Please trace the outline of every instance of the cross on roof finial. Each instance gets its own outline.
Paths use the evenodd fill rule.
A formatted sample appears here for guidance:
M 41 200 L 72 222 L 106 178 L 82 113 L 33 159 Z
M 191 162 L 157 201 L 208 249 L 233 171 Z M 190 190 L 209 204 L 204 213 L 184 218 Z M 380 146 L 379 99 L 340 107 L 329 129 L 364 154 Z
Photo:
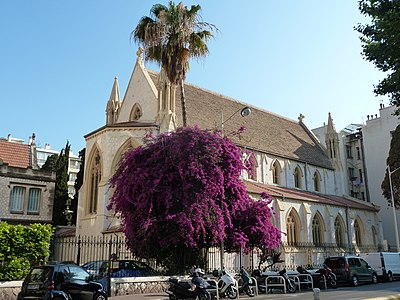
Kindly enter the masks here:
M 299 117 L 298 118 L 299 122 L 303 122 L 303 119 L 306 117 L 304 115 L 300 113 Z

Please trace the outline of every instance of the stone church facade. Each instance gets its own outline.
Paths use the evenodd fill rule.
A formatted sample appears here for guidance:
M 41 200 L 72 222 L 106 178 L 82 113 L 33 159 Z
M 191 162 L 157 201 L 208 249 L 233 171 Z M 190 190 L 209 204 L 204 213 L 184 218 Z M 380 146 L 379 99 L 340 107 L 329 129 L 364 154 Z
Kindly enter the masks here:
M 210 91 L 185 83 L 188 126 L 198 125 L 202 129 L 221 129 L 221 115 L 226 116 L 224 127 L 224 134 L 236 131 L 243 125 L 246 129 L 242 135 L 230 137 L 237 145 L 252 152 L 248 158 L 254 161 L 255 170 L 252 175 L 243 174 L 243 179 L 251 196 L 257 199 L 262 191 L 267 191 L 273 198 L 272 206 L 276 213 L 273 223 L 284 232 L 282 248 L 286 265 L 321 263 L 326 255 L 348 252 L 361 252 L 365 250 L 377 250 L 382 242 L 382 230 L 381 221 L 378 216 L 379 208 L 370 204 L 344 195 L 344 181 L 345 175 L 340 162 L 336 135 L 326 136 L 326 145 L 321 145 L 318 140 L 303 122 L 302 115 L 295 121 Z M 117 77 L 115 81 L 106 107 L 106 125 L 86 135 L 86 150 L 84 182 L 79 194 L 77 225 L 77 235 L 103 235 L 118 232 L 120 222 L 117 216 L 106 208 L 112 193 L 108 181 L 115 171 L 124 152 L 128 149 L 141 145 L 143 136 L 149 132 L 158 133 L 173 130 L 182 125 L 182 115 L 180 101 L 180 92 L 171 87 L 164 75 L 146 69 L 143 64 L 140 50 L 124 98 L 121 100 Z M 238 112 L 248 105 L 253 112 L 244 119 Z

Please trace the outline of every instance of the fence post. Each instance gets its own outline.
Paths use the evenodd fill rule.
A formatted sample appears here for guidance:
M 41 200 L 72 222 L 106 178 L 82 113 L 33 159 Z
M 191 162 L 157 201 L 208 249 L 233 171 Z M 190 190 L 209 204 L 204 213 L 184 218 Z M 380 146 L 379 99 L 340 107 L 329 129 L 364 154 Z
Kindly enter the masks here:
M 82 237 L 78 236 L 78 240 L 77 247 L 78 247 L 77 252 L 77 264 L 80 265 L 81 253 L 81 238 Z

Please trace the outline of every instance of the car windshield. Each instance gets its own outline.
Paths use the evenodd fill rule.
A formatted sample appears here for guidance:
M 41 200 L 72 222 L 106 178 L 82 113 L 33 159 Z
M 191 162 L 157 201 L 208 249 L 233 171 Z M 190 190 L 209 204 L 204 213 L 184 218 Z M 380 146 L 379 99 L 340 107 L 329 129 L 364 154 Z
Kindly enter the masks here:
M 344 258 L 343 258 L 337 257 L 339 258 L 330 258 L 325 261 L 325 264 L 329 266 L 328 267 L 332 269 L 336 269 L 343 268 L 345 265 Z
M 64 274 L 68 276 L 71 281 L 77 280 L 84 281 L 89 279 L 89 273 L 87 272 L 83 269 L 77 266 L 70 266 L 69 269 L 69 274 Z
M 32 269 L 27 279 L 28 282 L 42 282 L 46 281 L 48 277 L 50 272 L 52 271 L 52 267 L 39 267 L 41 268 L 36 268 Z

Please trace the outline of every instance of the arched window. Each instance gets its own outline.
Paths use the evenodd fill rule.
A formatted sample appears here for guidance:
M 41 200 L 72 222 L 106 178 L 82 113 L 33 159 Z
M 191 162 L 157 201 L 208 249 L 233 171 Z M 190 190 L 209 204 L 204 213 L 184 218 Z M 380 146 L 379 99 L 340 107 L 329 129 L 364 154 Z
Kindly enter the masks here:
M 355 239 L 357 246 L 361 246 L 362 244 L 362 227 L 361 223 L 357 218 L 354 223 Z
M 297 166 L 295 169 L 294 174 L 293 172 L 294 179 L 294 183 L 296 188 L 302 188 L 302 174 L 300 168 Z
M 297 214 L 293 208 L 288 215 L 286 221 L 287 237 L 287 241 L 288 245 L 297 245 L 299 242 L 299 235 L 301 228 L 299 218 Z
M 345 237 L 344 224 L 343 220 L 340 215 L 338 215 L 335 220 L 334 225 L 335 235 L 335 239 L 337 246 L 342 247 L 344 247 L 345 243 Z
M 314 184 L 314 191 L 319 192 L 321 191 L 321 177 L 318 171 L 315 171 L 313 178 Z
M 281 168 L 279 163 L 277 162 L 279 161 L 275 161 L 272 166 L 272 179 L 274 184 L 281 185 Z
M 322 218 L 320 214 L 320 213 L 317 212 L 314 216 L 313 220 L 312 221 L 312 233 L 313 241 L 315 246 L 319 246 L 323 244 L 324 240 L 324 235 L 323 237 L 324 231 L 324 226 Z
M 258 163 L 256 158 L 254 154 L 252 153 L 249 158 L 250 167 L 248 171 L 248 178 L 252 180 L 257 181 L 257 171 Z
M 101 179 L 102 168 L 101 167 L 101 158 L 98 149 L 96 149 L 92 156 L 92 158 L 89 165 L 88 172 L 89 187 L 88 191 L 89 199 L 87 209 L 88 214 L 95 214 L 97 211 L 98 191 L 99 187 L 99 183 Z
M 142 115 L 142 111 L 140 107 L 136 102 L 131 111 L 129 120 L 132 121 L 136 121 L 140 119 Z
M 376 226 L 372 226 L 371 231 L 372 229 L 372 233 L 373 245 L 376 246 L 377 246 L 377 231 L 375 227 Z

